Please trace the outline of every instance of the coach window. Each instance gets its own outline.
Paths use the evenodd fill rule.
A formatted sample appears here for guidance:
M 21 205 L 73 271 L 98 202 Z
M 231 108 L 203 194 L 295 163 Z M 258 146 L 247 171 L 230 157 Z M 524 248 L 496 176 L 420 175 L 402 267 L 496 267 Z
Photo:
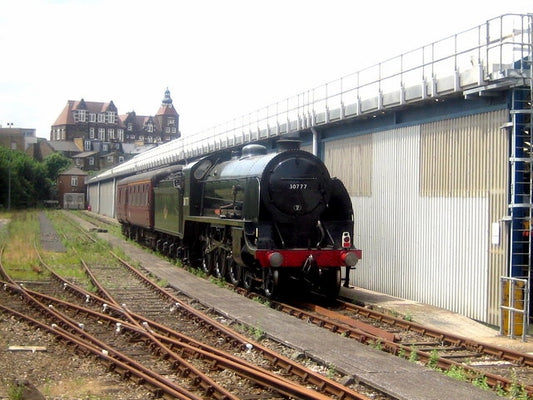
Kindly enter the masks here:
M 149 185 L 147 184 L 145 184 L 145 188 L 144 199 L 145 205 L 148 205 L 148 201 Z

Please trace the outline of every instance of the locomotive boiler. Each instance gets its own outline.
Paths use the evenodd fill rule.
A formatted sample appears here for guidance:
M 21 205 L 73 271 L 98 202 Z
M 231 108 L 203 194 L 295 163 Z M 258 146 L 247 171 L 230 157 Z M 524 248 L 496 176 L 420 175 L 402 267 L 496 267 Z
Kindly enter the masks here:
M 278 152 L 268 153 L 266 147 L 256 144 L 246 145 L 240 154 L 225 152 L 214 153 L 186 166 L 174 166 L 129 177 L 118 182 L 117 189 L 117 216 L 125 235 L 172 257 L 181 259 L 203 269 L 206 273 L 221 277 L 249 289 L 261 289 L 269 298 L 292 290 L 297 286 L 309 291 L 317 291 L 331 298 L 339 293 L 341 278 L 341 267 L 353 267 L 361 257 L 361 251 L 353 246 L 353 212 L 350 197 L 341 181 L 331 177 L 325 165 L 314 155 L 298 149 L 294 141 L 279 141 Z

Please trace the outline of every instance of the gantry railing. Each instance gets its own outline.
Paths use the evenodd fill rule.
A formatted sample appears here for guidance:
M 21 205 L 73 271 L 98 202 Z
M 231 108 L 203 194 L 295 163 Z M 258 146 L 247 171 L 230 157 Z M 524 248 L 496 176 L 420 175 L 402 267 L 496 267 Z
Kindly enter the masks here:
M 104 180 L 113 177 L 127 175 L 182 161 L 196 158 L 209 152 L 316 127 L 335 121 L 350 119 L 427 100 L 435 100 L 451 94 L 474 92 L 480 88 L 499 87 L 517 81 L 527 80 L 529 64 L 532 54 L 531 31 L 533 14 L 505 14 L 470 29 L 388 59 L 382 62 L 230 120 L 206 130 L 182 137 L 147 151 L 122 164 L 102 173 L 90 181 Z

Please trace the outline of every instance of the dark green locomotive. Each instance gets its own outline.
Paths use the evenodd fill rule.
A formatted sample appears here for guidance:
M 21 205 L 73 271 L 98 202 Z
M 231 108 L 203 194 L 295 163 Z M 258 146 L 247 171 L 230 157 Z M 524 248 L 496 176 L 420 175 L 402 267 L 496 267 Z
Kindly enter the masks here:
M 362 253 L 353 246 L 353 213 L 350 197 L 341 181 L 331 177 L 323 163 L 313 155 L 290 146 L 286 150 L 281 143 L 281 152 L 269 153 L 262 145 L 249 145 L 244 147 L 241 154 L 218 152 L 185 167 L 176 166 L 123 179 L 117 185 L 117 217 L 122 224 L 124 233 L 168 255 L 196 264 L 210 274 L 222 277 L 249 289 L 260 288 L 271 298 L 281 291 L 292 291 L 294 284 L 332 297 L 337 296 L 340 286 L 342 266 L 354 267 Z

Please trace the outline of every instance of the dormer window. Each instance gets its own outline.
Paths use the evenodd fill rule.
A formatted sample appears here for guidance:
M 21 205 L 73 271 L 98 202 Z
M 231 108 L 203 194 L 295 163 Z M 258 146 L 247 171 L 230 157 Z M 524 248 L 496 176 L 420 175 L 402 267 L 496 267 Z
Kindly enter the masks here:
M 116 113 L 111 111 L 107 112 L 107 122 L 111 124 L 117 123 L 116 122 Z

